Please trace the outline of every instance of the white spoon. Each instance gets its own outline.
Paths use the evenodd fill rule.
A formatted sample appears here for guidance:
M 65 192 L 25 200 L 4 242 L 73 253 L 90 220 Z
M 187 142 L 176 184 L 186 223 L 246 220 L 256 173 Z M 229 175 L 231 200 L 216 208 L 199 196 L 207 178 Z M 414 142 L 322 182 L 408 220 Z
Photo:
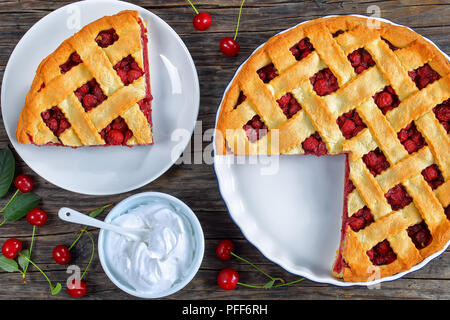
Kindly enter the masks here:
M 127 228 L 121 227 L 111 224 L 103 222 L 97 219 L 91 217 L 87 215 L 66 207 L 64 207 L 59 210 L 58 215 L 60 219 L 73 223 L 81 224 L 99 228 L 114 232 L 122 235 L 139 242 L 147 240 L 149 237 L 149 230 Z

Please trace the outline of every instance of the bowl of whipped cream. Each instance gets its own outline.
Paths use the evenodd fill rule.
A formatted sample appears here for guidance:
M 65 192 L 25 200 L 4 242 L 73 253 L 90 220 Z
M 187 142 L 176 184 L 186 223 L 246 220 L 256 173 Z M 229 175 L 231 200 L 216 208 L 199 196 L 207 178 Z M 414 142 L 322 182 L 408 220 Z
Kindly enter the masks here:
M 115 285 L 127 293 L 137 297 L 146 298 L 161 298 L 172 294 L 182 289 L 193 279 L 200 267 L 204 253 L 204 235 L 200 224 L 194 212 L 182 201 L 170 195 L 156 192 L 144 192 L 125 199 L 116 205 L 105 218 L 105 222 L 130 229 L 148 230 L 148 235 L 141 240 L 135 240 L 120 234 L 102 229 L 99 234 L 98 247 L 100 262 L 106 274 Z

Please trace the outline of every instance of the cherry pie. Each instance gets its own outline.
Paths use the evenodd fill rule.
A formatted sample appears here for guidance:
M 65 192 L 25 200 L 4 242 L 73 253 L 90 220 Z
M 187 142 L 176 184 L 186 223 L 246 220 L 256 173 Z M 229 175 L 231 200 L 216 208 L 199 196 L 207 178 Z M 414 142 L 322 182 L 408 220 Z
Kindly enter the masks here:
M 112 145 L 145 145 L 153 143 L 152 132 L 151 101 L 147 30 L 146 23 L 136 11 L 123 11 L 115 15 L 104 17 L 86 26 L 80 31 L 62 43 L 55 51 L 42 61 L 38 68 L 18 123 L 16 135 L 18 142 L 25 144 L 71 146 L 69 147 Z
M 437 48 L 410 29 L 381 22 L 379 28 L 371 28 L 373 21 L 361 17 L 342 16 L 312 20 L 273 37 L 250 57 L 236 76 L 224 98 L 217 125 L 216 148 L 218 154 L 252 155 L 259 154 L 311 154 L 319 156 L 329 154 L 346 154 L 347 159 L 341 243 L 332 271 L 334 276 L 350 282 L 368 281 L 402 272 L 421 262 L 424 258 L 442 249 L 450 239 L 450 136 L 450 64 Z

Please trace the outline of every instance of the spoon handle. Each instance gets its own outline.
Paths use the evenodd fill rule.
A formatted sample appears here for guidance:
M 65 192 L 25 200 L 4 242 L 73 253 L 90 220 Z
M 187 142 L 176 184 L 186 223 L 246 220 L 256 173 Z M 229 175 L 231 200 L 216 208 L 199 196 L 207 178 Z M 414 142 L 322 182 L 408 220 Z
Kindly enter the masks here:
M 106 223 L 82 213 L 67 207 L 64 207 L 59 210 L 58 214 L 59 218 L 65 221 L 99 228 L 104 229 L 118 233 L 133 239 L 137 240 L 137 236 L 131 233 L 124 230 L 121 227 Z

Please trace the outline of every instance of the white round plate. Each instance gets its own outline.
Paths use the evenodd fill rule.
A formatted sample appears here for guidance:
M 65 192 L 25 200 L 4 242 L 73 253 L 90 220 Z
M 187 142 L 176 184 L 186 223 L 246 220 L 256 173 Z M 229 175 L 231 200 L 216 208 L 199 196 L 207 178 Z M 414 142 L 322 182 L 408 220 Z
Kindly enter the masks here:
M 174 30 L 158 16 L 138 6 L 125 2 L 110 0 L 91 0 L 74 3 L 54 11 L 36 23 L 23 37 L 17 45 L 8 62 L 4 75 L 1 94 L 2 114 L 7 133 L 15 149 L 31 169 L 48 181 L 62 188 L 79 193 L 95 195 L 116 194 L 136 189 L 156 179 L 173 165 L 189 141 L 193 131 L 199 110 L 199 86 L 197 72 L 189 51 Z M 86 147 L 75 149 L 64 147 L 23 145 L 18 143 L 15 136 L 16 126 L 27 94 L 38 66 L 42 59 L 52 52 L 67 38 L 80 29 L 72 27 L 79 16 L 81 27 L 106 15 L 112 15 L 122 10 L 137 10 L 148 23 L 151 84 L 153 104 L 154 145 L 129 148 L 121 146 L 92 148 Z M 185 134 L 182 139 L 171 139 L 172 133 L 178 129 Z
M 331 276 L 331 269 L 340 243 L 344 187 L 345 155 L 319 157 L 304 155 L 288 155 L 277 157 L 236 157 L 232 155 L 214 155 L 214 168 L 217 176 L 220 191 L 232 218 L 239 227 L 246 238 L 266 257 L 290 272 L 307 278 L 313 281 L 341 286 L 363 285 L 368 286 L 397 279 L 406 274 L 421 268 L 444 251 L 450 243 L 442 250 L 430 256 L 406 272 L 364 283 L 352 283 L 339 280 Z M 224 92 L 227 92 L 233 80 L 233 78 Z M 220 111 L 219 107 L 216 118 L 216 125 Z M 385 22 L 393 23 L 384 19 L 379 19 Z M 236 72 L 237 75 L 244 62 Z

